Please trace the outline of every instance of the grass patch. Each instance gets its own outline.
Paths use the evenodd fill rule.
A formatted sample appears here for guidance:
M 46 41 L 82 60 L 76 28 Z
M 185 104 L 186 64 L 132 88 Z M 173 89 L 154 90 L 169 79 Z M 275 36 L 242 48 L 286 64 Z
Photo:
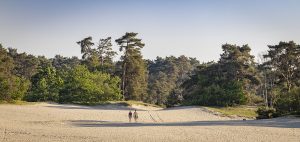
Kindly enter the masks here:
M 206 107 L 208 110 L 221 113 L 226 116 L 231 116 L 235 115 L 237 116 L 250 118 L 254 118 L 258 116 L 256 111 L 257 109 L 257 107 L 243 106 L 237 106 L 235 107 Z

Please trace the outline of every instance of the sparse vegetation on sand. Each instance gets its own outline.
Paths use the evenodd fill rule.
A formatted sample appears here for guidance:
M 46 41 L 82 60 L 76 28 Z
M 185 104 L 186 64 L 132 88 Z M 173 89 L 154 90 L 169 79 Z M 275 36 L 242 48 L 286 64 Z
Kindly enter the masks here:
M 249 118 L 253 118 L 257 117 L 257 112 L 256 114 L 257 108 L 256 106 L 236 106 L 234 107 L 206 107 L 208 110 L 220 113 L 223 115 L 228 116 L 236 116 Z

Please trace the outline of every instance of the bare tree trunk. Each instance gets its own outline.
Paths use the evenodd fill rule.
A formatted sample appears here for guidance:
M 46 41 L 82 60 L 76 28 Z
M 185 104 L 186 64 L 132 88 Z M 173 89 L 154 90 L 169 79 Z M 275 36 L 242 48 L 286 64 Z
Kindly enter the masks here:
M 265 106 L 268 107 L 268 93 L 267 82 L 267 78 L 265 73 L 265 81 L 264 85 L 265 91 Z
M 126 98 L 125 94 L 126 96 L 125 88 L 126 74 L 126 65 L 127 67 L 126 61 L 128 54 L 127 56 L 128 52 L 127 49 L 128 51 L 128 45 L 129 45 L 128 41 L 127 41 L 125 50 L 123 67 L 122 82 L 122 93 L 124 101 Z
M 125 86 L 126 72 L 126 63 L 124 60 L 123 68 L 122 81 L 122 92 L 123 98 L 125 101 Z
M 104 57 L 101 57 L 101 65 L 103 69 L 104 60 Z
M 289 91 L 290 93 L 291 88 L 291 84 L 289 80 L 287 80 L 288 93 Z

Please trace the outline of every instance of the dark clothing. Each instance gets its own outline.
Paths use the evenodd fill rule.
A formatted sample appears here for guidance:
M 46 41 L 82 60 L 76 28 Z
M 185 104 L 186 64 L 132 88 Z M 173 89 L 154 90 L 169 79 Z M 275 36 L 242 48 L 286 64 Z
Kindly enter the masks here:
M 132 118 L 132 112 L 129 112 L 128 117 L 131 118 Z

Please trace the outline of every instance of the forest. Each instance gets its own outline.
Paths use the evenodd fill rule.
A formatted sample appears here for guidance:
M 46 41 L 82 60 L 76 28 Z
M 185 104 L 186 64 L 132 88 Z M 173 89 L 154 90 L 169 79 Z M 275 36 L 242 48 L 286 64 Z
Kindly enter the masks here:
M 183 55 L 178 57 L 173 56 L 163 57 L 158 57 L 154 60 L 144 59 L 141 51 L 145 46 L 141 38 L 138 37 L 138 33 L 129 32 L 117 39 L 113 39 L 109 37 L 101 39 L 96 43 L 92 37 L 87 37 L 77 42 L 78 46 L 77 50 L 81 50 L 82 57 L 65 57 L 58 55 L 52 58 L 47 58 L 43 56 L 36 56 L 26 53 L 19 53 L 16 49 L 3 47 L 0 43 L 0 100 L 3 102 L 12 102 L 20 100 L 24 101 L 37 102 L 49 101 L 61 103 L 71 103 L 82 104 L 97 103 L 109 101 L 130 100 L 135 100 L 168 107 L 184 105 L 221 106 L 254 105 L 262 106 L 258 111 L 258 113 L 267 117 L 289 114 L 300 114 L 300 46 L 292 41 L 284 42 L 280 42 L 276 45 L 268 45 L 268 50 L 255 59 L 255 56 L 250 54 L 251 48 L 247 45 L 224 44 L 220 47 L 223 50 L 218 61 L 203 62 L 199 61 L 195 58 L 187 57 Z M 115 61 L 114 59 L 117 54 L 118 49 L 121 56 L 120 60 Z M 113 43 L 117 44 L 119 49 L 112 48 Z

